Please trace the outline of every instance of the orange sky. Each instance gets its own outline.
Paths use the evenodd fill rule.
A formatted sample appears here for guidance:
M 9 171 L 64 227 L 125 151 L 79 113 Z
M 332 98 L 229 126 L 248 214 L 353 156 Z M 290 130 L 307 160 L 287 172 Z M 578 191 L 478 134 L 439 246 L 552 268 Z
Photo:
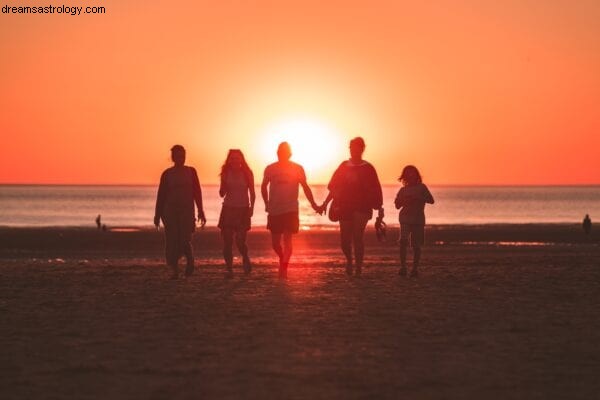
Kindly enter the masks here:
M 151 1 L 101 1 L 95 2 L 69 1 L 69 5 L 104 5 L 108 13 L 103 15 L 0 15 L 0 129 L 4 151 L 0 161 L 0 183 L 156 183 L 161 171 L 169 165 L 168 148 L 178 142 L 188 149 L 188 163 L 196 167 L 203 183 L 215 182 L 228 147 L 242 148 L 258 176 L 270 160 L 264 144 L 279 140 L 272 131 L 288 121 L 311 121 L 326 127 L 335 140 L 326 164 L 307 170 L 310 183 L 326 182 L 334 167 L 346 154 L 347 140 L 360 134 L 368 141 L 365 157 L 375 165 L 382 181 L 392 183 L 406 163 L 416 164 L 430 184 L 600 184 L 600 1 L 560 1 L 318 1 Z M 53 3 L 46 0 L 26 2 L 30 5 Z M 306 133 L 317 136 L 315 146 L 326 146 L 314 132 Z

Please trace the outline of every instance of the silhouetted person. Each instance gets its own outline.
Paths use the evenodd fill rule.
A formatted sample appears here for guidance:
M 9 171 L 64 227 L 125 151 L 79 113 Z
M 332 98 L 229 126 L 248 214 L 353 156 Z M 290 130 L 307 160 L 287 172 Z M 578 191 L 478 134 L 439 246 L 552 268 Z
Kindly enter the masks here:
M 251 265 L 246 242 L 247 231 L 250 230 L 255 201 L 254 176 L 246 161 L 242 152 L 236 149 L 231 149 L 228 153 L 226 161 L 222 167 L 220 176 L 221 180 L 219 193 L 224 199 L 218 225 L 223 239 L 223 254 L 227 269 L 226 277 L 231 277 L 233 273 L 233 242 L 235 237 L 237 247 L 243 258 L 244 273 L 250 273 Z
M 101 216 L 99 213 L 95 220 L 97 227 L 98 230 L 100 230 L 102 226 L 101 221 Z
M 196 170 L 192 167 L 185 166 L 186 152 L 182 145 L 176 145 L 171 148 L 171 156 L 174 166 L 165 170 L 162 174 L 157 195 L 154 223 L 158 229 L 161 219 L 165 227 L 166 247 L 166 260 L 172 271 L 171 279 L 177 279 L 179 274 L 178 263 L 180 256 L 185 255 L 187 263 L 186 276 L 192 275 L 194 268 L 194 261 L 191 242 L 191 238 L 194 231 L 196 222 L 194 204 L 198 207 L 198 219 L 204 227 L 206 221 L 203 209 L 201 188 Z
M 287 142 L 282 142 L 278 147 L 277 153 L 278 161 L 266 167 L 261 187 L 261 192 L 268 215 L 267 227 L 271 232 L 273 249 L 279 257 L 279 275 L 282 279 L 287 277 L 287 271 L 292 252 L 292 235 L 299 231 L 299 206 L 298 202 L 299 186 L 303 188 L 306 197 L 315 211 L 319 210 L 314 200 L 312 192 L 307 183 L 305 173 L 302 166 L 291 161 L 290 158 L 292 154 L 290 146 Z
M 591 231 L 592 226 L 592 222 L 588 214 L 586 214 L 584 219 L 583 220 L 583 225 L 582 223 L 583 229 L 586 235 L 589 235 Z
M 421 246 L 424 245 L 424 234 L 425 218 L 424 209 L 426 203 L 433 204 L 434 200 L 426 185 L 422 183 L 422 178 L 416 166 L 408 165 L 403 170 L 401 175 L 398 180 L 404 185 L 399 191 L 395 199 L 395 207 L 400 210 L 399 214 L 400 230 L 400 256 L 401 266 L 399 274 L 406 277 L 407 271 L 406 267 L 407 249 L 409 242 L 413 250 L 413 268 L 409 276 L 414 277 L 418 276 L 418 270 L 421 254 Z
M 382 232 L 382 220 L 384 216 L 382 189 L 375 168 L 362 158 L 366 146 L 364 140 L 359 136 L 350 141 L 350 159 L 341 163 L 334 173 L 328 185 L 329 193 L 319 211 L 324 211 L 331 200 L 333 200 L 330 211 L 330 219 L 339 221 L 340 227 L 341 247 L 346 259 L 346 273 L 351 276 L 355 266 L 357 275 L 361 275 L 362 271 L 364 255 L 364 232 L 367 224 L 373 215 L 373 210 L 378 210 L 378 230 Z M 353 260 L 353 247 L 354 249 L 354 263 Z

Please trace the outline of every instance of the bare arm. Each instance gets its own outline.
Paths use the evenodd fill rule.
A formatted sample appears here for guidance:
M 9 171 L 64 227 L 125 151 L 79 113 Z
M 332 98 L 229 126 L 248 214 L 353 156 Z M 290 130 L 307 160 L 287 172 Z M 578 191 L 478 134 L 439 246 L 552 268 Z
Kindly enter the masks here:
M 166 195 L 166 175 L 164 171 L 161 176 L 158 190 L 157 195 L 155 210 L 154 220 L 154 224 L 157 228 L 159 226 L 162 215 L 163 208 Z
M 312 192 L 306 181 L 304 181 L 300 182 L 306 197 L 310 203 L 313 209 L 318 212 L 320 208 L 316 203 L 313 196 Z
M 425 192 L 424 195 L 425 199 L 424 199 L 426 203 L 433 204 L 434 204 L 434 199 L 432 195 L 428 189 L 427 186 L 424 185 Z
M 251 215 L 252 217 L 254 208 L 256 197 L 254 183 L 254 177 L 252 173 L 251 173 L 249 178 L 249 189 L 248 187 L 250 198 L 250 217 Z
M 266 174 L 266 169 L 265 172 L 261 186 L 261 193 L 265 206 L 265 211 L 268 212 L 269 204 L 269 196 L 268 191 L 269 179 Z
M 203 208 L 203 204 L 201 187 L 198 179 L 197 172 L 193 168 L 193 179 L 194 191 L 193 189 L 194 200 L 198 209 L 198 219 L 201 223 L 201 226 L 204 226 L 206 224 L 206 220 Z
M 384 218 L 383 197 L 382 188 L 376 171 L 374 167 L 372 167 L 373 181 L 374 186 L 372 190 L 374 190 L 374 200 L 373 209 L 377 209 L 379 218 Z
M 330 190 L 326 198 L 322 204 L 321 206 L 324 210 L 326 208 L 333 198 L 333 194 Z
M 394 203 L 396 208 L 396 209 L 400 209 L 404 204 L 404 198 L 402 189 L 400 189 L 396 196 Z
M 226 190 L 225 179 L 223 175 L 221 175 L 220 183 L 219 192 L 220 197 L 224 198 L 226 194 Z

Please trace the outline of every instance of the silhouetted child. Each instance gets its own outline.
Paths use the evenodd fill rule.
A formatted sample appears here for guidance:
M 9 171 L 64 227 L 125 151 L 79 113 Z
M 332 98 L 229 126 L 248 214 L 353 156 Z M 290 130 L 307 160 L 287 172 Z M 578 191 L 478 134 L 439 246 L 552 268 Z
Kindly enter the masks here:
M 101 216 L 99 213 L 98 216 L 97 216 L 95 221 L 97 226 L 97 230 L 98 229 L 100 230 L 102 226 L 101 221 Z
M 407 272 L 406 266 L 407 250 L 409 239 L 413 252 L 413 268 L 409 276 L 414 277 L 418 276 L 418 270 L 421 253 L 421 247 L 424 243 L 424 234 L 425 218 L 424 209 L 426 203 L 434 204 L 434 199 L 426 185 L 422 183 L 422 178 L 416 166 L 408 165 L 403 170 L 401 175 L 398 180 L 404 185 L 399 191 L 395 199 L 395 207 L 400 210 L 399 216 L 400 228 L 400 254 L 401 268 L 399 272 L 400 276 L 406 276 Z
M 583 228 L 584 231 L 586 235 L 589 235 L 591 231 L 592 223 L 590 218 L 588 214 L 586 214 L 582 224 Z

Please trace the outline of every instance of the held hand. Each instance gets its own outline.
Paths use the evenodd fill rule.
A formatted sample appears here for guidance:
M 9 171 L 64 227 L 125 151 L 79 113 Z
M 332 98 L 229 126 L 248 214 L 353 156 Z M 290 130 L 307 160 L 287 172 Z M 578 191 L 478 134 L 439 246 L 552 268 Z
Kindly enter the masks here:
M 206 219 L 205 215 L 203 211 L 200 211 L 198 215 L 198 220 L 200 223 L 200 227 L 203 228 L 206 224 Z
M 315 203 L 314 203 L 311 205 L 313 209 L 317 214 L 321 215 L 322 211 L 320 206 L 319 206 Z
M 384 211 L 383 207 L 378 210 L 378 217 L 379 219 L 383 219 L 384 217 Z
M 267 212 L 268 214 L 269 210 L 269 203 L 267 202 L 265 202 L 265 212 Z
M 254 206 L 251 206 L 249 209 L 249 217 L 252 217 L 253 215 L 254 210 Z
M 154 216 L 154 224 L 157 229 L 159 228 L 160 224 L 160 217 L 158 216 Z

